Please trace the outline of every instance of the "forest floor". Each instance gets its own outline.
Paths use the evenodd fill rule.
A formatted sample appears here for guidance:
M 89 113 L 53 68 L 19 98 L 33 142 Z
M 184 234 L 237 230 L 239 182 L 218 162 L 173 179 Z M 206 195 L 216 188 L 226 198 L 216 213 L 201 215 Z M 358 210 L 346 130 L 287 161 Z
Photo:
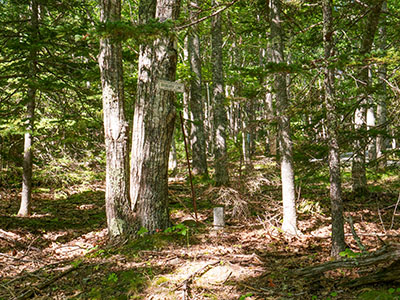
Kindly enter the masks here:
M 19 202 L 18 190 L 0 190 L 0 299 L 186 299 L 240 299 L 400 299 L 400 284 L 390 283 L 350 288 L 344 285 L 351 280 L 375 271 L 376 267 L 333 270 L 310 279 L 292 275 L 300 268 L 330 261 L 330 201 L 326 180 L 297 181 L 299 236 L 285 236 L 279 228 L 282 216 L 280 189 L 276 166 L 267 158 L 259 158 L 249 176 L 232 172 L 234 179 L 230 188 L 217 188 L 204 181 L 195 181 L 199 223 L 194 222 L 189 185 L 185 177 L 170 177 L 171 220 L 175 226 L 151 236 L 145 234 L 136 240 L 113 245 L 107 243 L 104 203 L 104 184 L 64 188 L 56 191 L 38 188 L 34 195 L 33 215 L 28 218 L 16 218 Z M 394 175 L 373 177 L 369 183 L 374 191 L 360 199 L 349 193 L 345 181 L 344 202 L 346 216 L 352 216 L 355 229 L 367 251 L 371 253 L 386 244 L 400 242 L 399 176 Z M 212 226 L 212 208 L 224 204 L 227 213 L 226 228 L 215 231 Z M 347 222 L 345 226 L 346 241 L 350 249 L 346 254 L 347 260 L 361 252 L 352 234 Z

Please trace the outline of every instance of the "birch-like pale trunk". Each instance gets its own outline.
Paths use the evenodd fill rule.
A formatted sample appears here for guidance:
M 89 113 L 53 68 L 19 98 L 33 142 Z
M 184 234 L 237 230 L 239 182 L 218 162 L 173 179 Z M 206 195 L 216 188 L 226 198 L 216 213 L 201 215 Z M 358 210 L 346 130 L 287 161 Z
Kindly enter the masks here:
M 290 128 L 290 119 L 288 113 L 288 109 L 289 103 L 287 89 L 287 80 L 285 72 L 277 72 L 274 77 L 274 88 L 276 95 L 276 113 L 278 122 L 279 138 L 279 144 L 281 156 L 281 173 L 282 189 L 283 211 L 283 219 L 282 230 L 288 234 L 298 234 L 297 223 L 295 189 L 292 150 L 292 142 Z M 285 64 L 284 53 L 283 34 L 280 17 L 281 11 L 281 5 L 280 0 L 271 0 L 270 4 L 271 20 L 271 43 L 272 59 L 275 64 Z
M 26 121 L 24 140 L 23 175 L 20 207 L 17 215 L 22 217 L 29 216 L 31 212 L 32 186 L 33 150 L 32 152 L 33 141 L 34 123 L 36 99 L 36 88 L 33 82 L 35 79 L 37 72 L 37 54 L 36 45 L 32 45 L 30 52 L 28 64 L 29 63 L 30 74 L 28 74 L 32 82 L 29 85 L 27 93 L 26 113 L 25 115 Z M 38 24 L 39 12 L 38 2 L 35 0 L 31 0 L 30 6 L 31 14 L 31 19 L 30 23 L 32 30 L 31 35 L 33 43 L 38 43 L 39 22 Z
M 134 221 L 130 206 L 129 195 L 129 176 L 128 125 L 125 118 L 124 105 L 124 88 L 122 58 L 122 44 L 115 37 L 102 37 L 100 41 L 99 64 L 101 77 L 104 127 L 106 154 L 106 189 L 105 198 L 108 233 L 111 240 L 128 235 L 132 230 L 132 225 Z M 121 0 L 102 0 L 100 3 L 100 20 L 103 24 L 120 21 L 121 11 Z
M 359 105 L 355 111 L 354 120 L 354 129 L 357 136 L 354 141 L 353 148 L 354 146 L 354 154 L 352 166 L 352 190 L 358 194 L 366 193 L 367 187 L 365 159 L 365 152 L 367 144 L 367 137 L 365 135 L 367 127 L 366 126 L 366 114 L 370 89 L 369 66 L 365 65 L 360 69 L 359 79 L 362 85 L 362 94 L 359 103 Z M 378 1 L 369 1 L 369 5 L 371 6 L 371 11 L 368 17 L 366 29 L 362 38 L 360 53 L 363 56 L 367 55 L 371 51 L 381 12 L 383 0 Z
M 229 178 L 227 162 L 227 145 L 226 143 L 227 119 L 225 104 L 225 94 L 223 71 L 222 40 L 222 33 L 221 14 L 218 14 L 212 18 L 211 24 L 212 36 L 212 94 L 214 113 L 213 125 L 214 129 L 214 138 L 215 142 L 214 147 L 215 171 L 215 182 L 217 186 L 229 185 Z M 212 1 L 214 6 L 219 4 L 217 0 Z
M 138 226 L 146 228 L 150 234 L 159 230 L 163 230 L 170 226 L 168 203 L 168 161 L 176 116 L 175 105 L 175 96 L 173 92 L 160 89 L 157 83 L 161 80 L 175 81 L 177 54 L 173 35 L 163 33 L 154 41 L 140 45 L 138 76 L 138 88 L 133 121 L 130 185 L 131 207 L 136 212 L 138 220 Z M 153 18 L 158 19 L 161 23 L 170 20 L 176 20 L 179 10 L 179 0 L 142 0 L 139 9 L 140 21 L 143 25 Z
M 195 25 L 190 28 L 188 35 L 188 53 L 190 68 L 192 75 L 190 78 L 190 101 L 189 99 L 192 121 L 190 135 L 190 140 L 192 151 L 192 160 L 193 174 L 200 174 L 205 177 L 208 177 L 206 147 L 203 114 L 204 116 L 202 89 L 202 73 L 200 41 L 198 25 Z M 198 0 L 192 0 L 187 4 L 189 5 L 190 19 L 193 21 L 199 19 L 199 14 L 195 11 L 198 11 L 199 4 Z
M 330 187 L 331 212 L 332 234 L 331 241 L 332 239 L 331 252 L 331 256 L 338 258 L 340 252 L 345 250 L 344 224 L 343 219 L 343 205 L 341 189 L 340 154 L 337 129 L 339 126 L 339 117 L 336 112 L 334 82 L 334 70 L 329 66 L 334 46 L 334 42 L 333 38 L 334 34 L 333 24 L 332 9 L 333 4 L 332 0 L 323 0 L 322 4 L 323 16 L 323 31 L 324 53 L 325 62 L 324 73 L 324 80 L 325 102 L 327 114 L 327 130 L 329 149 L 329 155 Z

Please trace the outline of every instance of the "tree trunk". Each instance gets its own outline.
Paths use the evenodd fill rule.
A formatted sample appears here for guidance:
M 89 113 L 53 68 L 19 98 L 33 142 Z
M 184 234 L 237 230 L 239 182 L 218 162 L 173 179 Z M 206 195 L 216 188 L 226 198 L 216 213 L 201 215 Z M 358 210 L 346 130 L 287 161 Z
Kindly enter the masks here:
M 177 159 L 177 153 L 175 139 L 173 134 L 171 145 L 171 147 L 169 155 L 169 159 L 168 168 L 172 173 L 173 174 L 175 174 L 177 169 L 178 164 Z
M 278 120 L 279 139 L 279 143 L 281 155 L 281 173 L 282 189 L 283 211 L 283 223 L 282 228 L 284 232 L 292 234 L 298 234 L 295 198 L 295 190 L 292 151 L 292 142 L 290 134 L 290 120 L 288 114 L 288 101 L 286 75 L 283 71 L 275 74 L 274 83 L 274 87 L 276 94 L 276 112 Z M 281 12 L 281 5 L 280 0 L 271 0 L 271 41 L 272 58 L 274 63 L 281 64 L 285 63 L 284 56 L 283 35 L 280 16 Z
M 327 128 L 329 148 L 329 160 L 330 182 L 331 215 L 332 221 L 332 239 L 331 256 L 338 258 L 340 252 L 345 250 L 345 246 L 343 214 L 343 205 L 341 193 L 341 183 L 340 162 L 339 147 L 337 129 L 339 126 L 339 117 L 336 113 L 334 82 L 334 70 L 329 65 L 331 59 L 334 44 L 333 39 L 334 34 L 332 12 L 332 0 L 323 0 L 322 4 L 324 25 L 323 27 L 324 55 L 325 60 L 324 77 L 325 102 L 327 113 Z
M 37 70 L 37 54 L 36 45 L 32 45 L 29 58 L 30 72 L 29 76 L 31 81 L 30 81 L 27 93 L 26 116 L 26 125 L 24 137 L 24 147 L 23 170 L 23 175 L 21 199 L 20 207 L 18 212 L 18 216 L 26 216 L 30 215 L 31 211 L 32 183 L 32 172 L 33 162 L 32 164 L 33 154 L 32 150 L 33 142 L 34 120 L 36 96 L 36 88 L 34 82 L 36 78 Z M 38 34 L 39 26 L 38 22 L 39 12 L 37 0 L 32 0 L 30 5 L 31 13 L 32 43 L 34 44 L 38 42 Z
M 227 119 L 225 105 L 223 67 L 222 44 L 222 32 L 221 15 L 218 14 L 212 18 L 212 84 L 212 92 L 214 111 L 214 135 L 215 145 L 214 149 L 215 161 L 215 181 L 217 186 L 229 185 L 229 178 L 227 162 L 227 148 L 226 141 Z M 212 1 L 214 6 L 218 4 L 217 0 Z
M 378 70 L 378 74 L 380 89 L 378 97 L 377 112 L 377 117 L 378 127 L 381 132 L 386 132 L 387 128 L 386 124 L 387 118 L 386 104 L 387 94 L 386 80 L 387 74 L 387 69 L 385 65 L 381 65 Z M 377 137 L 376 142 L 376 150 L 379 168 L 384 170 L 386 166 L 386 161 L 384 153 L 386 149 L 387 138 L 386 140 L 385 135 L 380 133 Z M 384 20 L 379 28 L 379 34 L 380 38 L 379 45 L 380 50 L 384 52 L 386 48 L 386 26 Z M 386 18 L 385 13 L 387 10 L 387 4 L 385 0 L 382 5 L 383 17 Z
M 129 198 L 129 176 L 128 131 L 128 125 L 125 118 L 124 107 L 124 88 L 122 62 L 122 49 L 121 42 L 114 40 L 112 37 L 102 38 L 100 42 L 99 65 L 101 75 L 103 108 L 105 141 L 106 151 L 106 193 L 105 197 L 108 232 L 111 239 L 129 234 L 133 221 Z M 100 3 L 100 19 L 102 23 L 113 22 L 120 21 L 121 11 L 121 0 L 102 0 Z
M 188 36 L 188 52 L 191 71 L 192 75 L 190 79 L 190 107 L 192 116 L 191 131 L 190 137 L 192 152 L 192 158 L 193 174 L 200 174 L 208 178 L 207 162 L 205 136 L 204 129 L 202 86 L 201 56 L 200 47 L 200 41 L 197 24 L 190 29 Z M 198 13 L 194 12 L 198 6 L 198 0 L 189 1 L 190 16 L 192 21 L 198 19 Z
M 131 199 L 131 205 L 137 214 L 139 226 L 146 228 L 150 234 L 170 226 L 168 204 L 168 159 L 174 127 L 176 114 L 174 103 L 175 99 L 174 92 L 161 90 L 157 84 L 160 79 L 174 81 L 176 70 L 177 55 L 173 36 L 165 34 L 154 41 L 140 45 L 138 81 L 138 94 L 135 107 L 133 122 L 130 189 Z M 179 11 L 179 0 L 142 0 L 139 7 L 140 21 L 144 24 L 155 17 L 161 22 L 176 19 Z
M 357 135 L 357 136 L 354 142 L 354 155 L 352 167 L 352 188 L 355 193 L 362 194 L 366 192 L 367 188 L 365 161 L 365 149 L 367 142 L 367 137 L 365 137 L 366 127 L 366 108 L 368 101 L 370 85 L 369 74 L 369 65 L 362 67 L 359 77 L 360 81 L 363 86 L 359 107 L 356 109 L 354 119 L 354 129 Z M 370 1 L 372 7 L 370 15 L 368 17 L 368 23 L 362 39 L 362 43 L 360 53 L 363 56 L 367 55 L 371 50 L 380 15 L 383 0 L 378 1 L 380 2 Z

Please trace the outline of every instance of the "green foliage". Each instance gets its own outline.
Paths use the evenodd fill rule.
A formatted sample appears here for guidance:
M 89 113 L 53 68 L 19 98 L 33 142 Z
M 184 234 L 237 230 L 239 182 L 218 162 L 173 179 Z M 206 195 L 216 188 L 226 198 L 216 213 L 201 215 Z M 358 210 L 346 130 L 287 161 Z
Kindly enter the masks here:
M 345 251 L 340 252 L 339 254 L 341 257 L 350 258 L 356 258 L 362 255 L 362 253 L 355 252 L 348 248 L 346 248 Z
M 370 289 L 369 291 L 365 291 L 361 293 L 358 297 L 358 299 L 363 300 L 399 300 L 400 298 L 400 288 L 390 288 L 387 290 L 383 289 L 379 290 L 374 290 Z
M 253 296 L 253 293 L 248 293 L 239 297 L 239 300 L 244 300 L 248 298 L 249 297 Z
M 145 227 L 144 227 L 142 227 L 138 230 L 137 235 L 141 237 L 142 237 L 149 232 L 148 231 Z

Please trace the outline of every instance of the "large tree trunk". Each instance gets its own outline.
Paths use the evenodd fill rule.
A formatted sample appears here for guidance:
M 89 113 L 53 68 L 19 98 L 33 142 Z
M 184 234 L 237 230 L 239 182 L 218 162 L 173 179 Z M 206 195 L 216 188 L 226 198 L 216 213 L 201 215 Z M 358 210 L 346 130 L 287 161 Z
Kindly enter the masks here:
M 34 119 L 35 112 L 36 92 L 36 88 L 34 83 L 37 71 L 37 54 L 36 45 L 32 45 L 29 58 L 30 72 L 29 76 L 31 80 L 27 93 L 26 116 L 26 125 L 24 137 L 24 147 L 23 170 L 23 175 L 21 199 L 20 207 L 18 212 L 18 216 L 26 216 L 30 215 L 31 211 L 32 183 L 32 169 L 33 165 L 32 161 L 33 155 L 32 149 L 33 143 Z M 31 26 L 32 30 L 31 34 L 33 43 L 38 43 L 38 32 L 39 28 L 38 19 L 39 13 L 37 0 L 32 0 L 30 5 L 31 13 Z
M 191 131 L 190 137 L 192 152 L 192 159 L 193 173 L 202 175 L 208 178 L 207 162 L 205 136 L 204 129 L 204 121 L 203 114 L 204 116 L 202 93 L 202 77 L 201 64 L 200 41 L 197 24 L 190 29 L 188 36 L 188 54 L 192 75 L 190 79 L 190 107 L 192 116 Z M 198 13 L 194 12 L 198 6 L 198 0 L 189 1 L 190 16 L 192 21 L 198 19 Z
M 169 226 L 168 193 L 168 159 L 175 121 L 176 113 L 174 104 L 175 96 L 173 92 L 160 89 L 157 83 L 161 79 L 171 81 L 175 80 L 177 56 L 173 36 L 164 34 L 154 41 L 140 46 L 138 85 L 138 94 L 134 113 L 132 139 L 131 170 L 131 204 L 138 216 L 139 226 L 146 228 L 151 234 L 159 229 L 163 230 Z M 157 18 L 161 22 L 176 19 L 179 11 L 179 0 L 142 0 L 139 8 L 140 20 L 143 24 L 153 18 Z
M 105 138 L 106 154 L 106 209 L 108 232 L 111 239 L 129 234 L 133 221 L 129 198 L 128 124 L 125 119 L 124 108 L 123 67 L 122 69 L 122 49 L 121 42 L 114 40 L 112 36 L 100 40 L 99 64 L 101 76 Z M 120 20 L 121 12 L 121 0 L 102 0 L 100 3 L 100 19 L 102 23 L 115 22 Z
M 341 183 L 340 162 L 338 138 L 337 129 L 339 125 L 339 117 L 336 113 L 334 82 L 334 70 L 329 65 L 332 56 L 333 46 L 333 36 L 334 34 L 332 12 L 332 0 L 323 0 L 322 4 L 324 25 L 323 27 L 324 55 L 325 60 L 324 77 L 325 102 L 327 113 L 327 128 L 329 148 L 329 160 L 330 182 L 331 215 L 332 221 L 332 240 L 331 255 L 334 257 L 339 257 L 339 253 L 345 249 L 344 227 L 343 220 L 343 205 L 341 193 Z
M 354 142 L 354 155 L 352 167 L 352 188 L 354 192 L 361 194 L 366 192 L 367 188 L 365 161 L 365 148 L 367 144 L 367 137 L 365 136 L 366 128 L 366 108 L 368 101 L 370 85 L 369 74 L 369 66 L 366 65 L 361 68 L 359 79 L 362 85 L 362 94 L 359 105 L 355 112 L 354 121 L 354 129 L 356 132 L 357 136 Z M 362 41 L 360 52 L 362 56 L 367 55 L 371 50 L 380 15 L 383 0 L 378 1 L 380 2 L 372 1 L 368 1 L 372 7 Z
M 276 93 L 276 112 L 278 120 L 279 142 L 281 157 L 281 173 L 282 189 L 283 211 L 283 222 L 282 229 L 287 233 L 298 234 L 295 198 L 294 172 L 293 167 L 292 146 L 292 142 L 290 134 L 290 121 L 287 110 L 289 104 L 287 90 L 286 74 L 283 72 L 275 73 L 274 84 L 274 89 Z M 284 56 L 283 33 L 282 31 L 280 15 L 281 13 L 281 5 L 280 0 L 271 0 L 271 42 L 272 58 L 274 63 L 281 64 L 285 63 Z
M 227 119 L 225 104 L 225 96 L 223 70 L 222 41 L 222 32 L 221 15 L 218 14 L 212 18 L 212 68 L 212 92 L 214 111 L 214 117 L 213 121 L 215 146 L 214 148 L 215 164 L 215 181 L 217 186 L 228 185 L 229 181 L 229 178 L 227 162 L 227 146 L 226 141 Z M 216 0 L 212 1 L 214 6 L 219 4 Z

